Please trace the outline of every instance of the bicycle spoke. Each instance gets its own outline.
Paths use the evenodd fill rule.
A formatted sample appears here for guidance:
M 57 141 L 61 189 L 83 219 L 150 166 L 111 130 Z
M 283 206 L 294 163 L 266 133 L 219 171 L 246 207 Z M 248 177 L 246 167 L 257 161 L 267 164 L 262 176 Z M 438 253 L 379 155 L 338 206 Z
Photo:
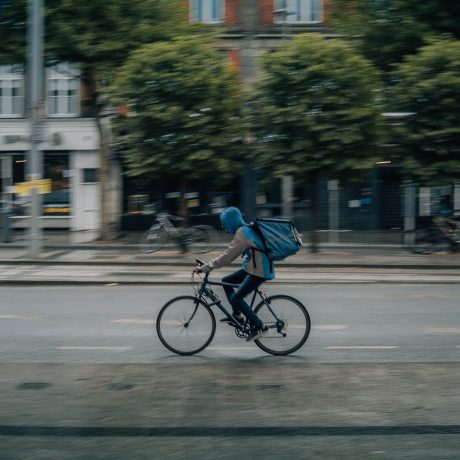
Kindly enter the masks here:
M 211 251 L 215 248 L 218 242 L 218 233 L 213 227 L 206 225 L 193 226 L 189 231 L 188 240 L 188 245 L 191 252 L 198 253 L 203 253 Z
M 267 299 L 270 304 L 270 308 L 275 313 L 276 319 L 265 302 L 261 302 L 254 310 L 268 328 L 255 342 L 260 348 L 269 353 L 277 355 L 283 355 L 291 353 L 297 350 L 304 344 L 308 337 L 310 330 L 310 319 L 307 311 L 303 305 L 297 300 L 291 297 L 282 295 L 278 296 L 273 296 Z
M 204 349 L 211 341 L 215 332 L 215 319 L 214 315 L 207 305 L 200 301 L 197 304 L 195 298 L 191 296 L 184 296 L 173 299 L 163 307 L 158 316 L 156 325 L 159 338 L 165 347 L 178 354 L 189 355 L 196 353 Z
M 150 253 L 155 252 L 162 248 L 165 244 L 168 238 L 168 233 L 165 228 L 156 226 L 154 226 L 147 230 L 142 236 L 139 243 L 139 248 L 140 252 L 145 253 Z

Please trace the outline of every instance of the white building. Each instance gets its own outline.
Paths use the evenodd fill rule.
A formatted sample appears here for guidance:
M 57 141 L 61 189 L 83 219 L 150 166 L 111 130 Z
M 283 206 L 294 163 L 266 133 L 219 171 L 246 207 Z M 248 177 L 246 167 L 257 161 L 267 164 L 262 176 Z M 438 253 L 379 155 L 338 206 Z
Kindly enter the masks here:
M 94 119 L 82 117 L 84 96 L 77 66 L 68 64 L 60 64 L 47 70 L 45 91 L 46 99 L 44 133 L 41 149 L 43 153 L 43 165 L 42 178 L 51 180 L 51 193 L 43 194 L 43 213 L 40 224 L 44 228 L 55 228 L 70 229 L 73 241 L 78 242 L 94 240 L 99 236 L 101 207 L 99 173 L 99 133 Z M 14 187 L 18 183 L 26 181 L 27 169 L 27 157 L 30 146 L 30 125 L 26 117 L 26 110 L 24 74 L 22 66 L 0 66 L 0 190 L 3 201 L 24 204 L 28 198 L 18 196 Z M 112 188 L 111 207 L 119 214 L 121 205 L 120 174 L 118 162 L 113 161 L 113 170 L 114 183 Z M 14 228 L 28 228 L 28 206 L 23 206 L 23 215 L 17 215 L 12 218 Z

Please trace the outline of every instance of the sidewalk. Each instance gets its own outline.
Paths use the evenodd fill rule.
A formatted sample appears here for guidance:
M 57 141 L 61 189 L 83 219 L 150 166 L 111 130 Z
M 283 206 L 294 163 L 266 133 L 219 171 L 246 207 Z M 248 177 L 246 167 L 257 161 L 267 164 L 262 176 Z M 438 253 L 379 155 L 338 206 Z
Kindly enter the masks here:
M 163 250 L 150 254 L 141 254 L 136 244 L 124 242 L 106 243 L 96 242 L 88 244 L 71 245 L 55 239 L 45 240 L 42 252 L 38 258 L 31 259 L 28 246 L 26 241 L 0 244 L 0 264 L 63 264 L 86 265 L 119 265 L 160 266 L 164 265 L 188 267 L 193 265 L 196 258 L 207 260 L 216 256 L 227 246 L 223 243 L 214 251 L 203 254 L 182 254 L 173 246 L 168 246 Z M 426 255 L 411 254 L 404 251 L 399 245 L 385 244 L 334 244 L 322 243 L 320 247 L 320 252 L 315 254 L 309 252 L 308 246 L 301 249 L 299 253 L 283 262 L 277 262 L 278 267 L 304 267 L 329 268 L 338 267 L 421 269 L 460 269 L 460 254 L 441 253 Z M 239 258 L 235 263 L 240 263 Z

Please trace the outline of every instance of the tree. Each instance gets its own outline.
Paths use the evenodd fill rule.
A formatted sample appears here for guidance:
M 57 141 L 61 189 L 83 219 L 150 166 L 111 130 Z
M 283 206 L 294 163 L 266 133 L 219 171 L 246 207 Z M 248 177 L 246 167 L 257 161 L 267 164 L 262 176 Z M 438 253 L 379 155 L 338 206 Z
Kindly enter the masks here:
M 456 40 L 438 39 L 421 48 L 418 54 L 406 58 L 393 74 L 395 84 L 390 93 L 388 102 L 392 111 L 410 112 L 414 114 L 395 127 L 395 134 L 404 152 L 401 161 L 407 175 L 423 183 L 449 182 L 460 177 L 460 108 L 458 102 L 460 91 L 460 42 Z
M 240 105 L 236 74 L 222 55 L 212 44 L 212 36 L 180 37 L 171 42 L 148 45 L 134 53 L 122 68 L 113 86 L 113 93 L 117 101 L 130 107 L 131 116 L 119 119 L 117 128 L 121 134 L 120 138 L 129 174 L 134 176 L 151 175 L 172 177 L 179 180 L 182 197 L 180 211 L 183 217 L 186 213 L 184 195 L 187 188 L 187 181 L 194 179 L 222 181 L 238 172 L 238 154 L 241 138 L 238 111 Z
M 317 34 L 304 34 L 297 37 L 278 51 L 265 55 L 263 63 L 265 75 L 257 85 L 253 105 L 251 124 L 258 137 L 255 149 L 254 160 L 258 166 L 269 172 L 272 178 L 290 174 L 309 186 L 311 206 L 312 252 L 317 250 L 316 238 L 317 206 L 316 181 L 321 176 L 336 179 L 344 179 L 356 176 L 373 165 L 372 149 L 378 137 L 380 116 L 376 101 L 378 97 L 378 75 L 372 65 L 356 53 L 345 43 L 339 40 L 328 40 Z
M 386 71 L 391 70 L 393 64 L 401 62 L 405 56 L 416 53 L 418 48 L 423 46 L 427 37 L 442 34 L 449 34 L 456 38 L 460 38 L 460 28 L 457 21 L 460 16 L 460 3 L 448 0 L 333 0 L 332 24 L 337 30 L 342 31 L 355 43 L 362 54 L 376 65 Z
M 141 45 L 161 40 L 170 39 L 172 35 L 178 33 L 186 27 L 186 16 L 181 0 L 112 0 L 108 1 L 102 0 L 81 1 L 77 0 L 50 0 L 45 2 L 45 48 L 48 65 L 58 62 L 70 62 L 79 63 L 82 71 L 81 77 L 88 91 L 88 102 L 90 114 L 96 119 L 101 141 L 100 151 L 101 201 L 101 238 L 112 239 L 115 235 L 116 220 L 110 213 L 110 208 L 106 205 L 109 185 L 108 174 L 111 153 L 107 131 L 104 127 L 102 114 L 107 104 L 105 93 L 106 85 L 131 53 Z M 0 21 L 0 63 L 14 63 L 20 60 L 24 61 L 26 39 L 26 0 L 3 0 Z

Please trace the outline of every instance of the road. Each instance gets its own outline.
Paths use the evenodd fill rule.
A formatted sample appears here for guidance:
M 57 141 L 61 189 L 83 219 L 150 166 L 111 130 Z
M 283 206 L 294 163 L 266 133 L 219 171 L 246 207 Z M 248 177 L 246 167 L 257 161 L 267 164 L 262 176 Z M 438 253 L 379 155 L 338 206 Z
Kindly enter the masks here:
M 189 285 L 193 261 L 179 266 L 169 262 L 164 264 L 151 265 L 133 264 L 128 265 L 111 262 L 105 265 L 83 261 L 79 264 L 56 263 L 50 262 L 44 264 L 30 263 L 0 264 L 0 284 L 21 284 L 25 285 L 36 284 L 80 284 L 84 285 L 114 283 L 144 285 L 185 284 Z M 412 283 L 423 284 L 427 283 L 460 284 L 460 271 L 458 267 L 432 268 L 421 267 L 417 269 L 417 258 L 412 268 L 401 268 L 396 265 L 379 267 L 365 266 L 284 266 L 278 265 L 276 279 L 270 284 L 305 283 L 313 284 L 322 283 L 357 284 L 370 283 Z M 219 271 L 219 277 L 231 272 L 231 267 Z
M 359 459 L 457 459 L 460 448 L 460 286 L 456 284 L 334 284 L 274 285 L 268 288 L 270 293 L 289 293 L 307 304 L 314 325 L 308 342 L 296 355 L 281 358 L 266 355 L 254 345 L 239 341 L 228 326 L 219 325 L 215 340 L 207 350 L 194 357 L 178 357 L 163 348 L 153 332 L 153 321 L 161 305 L 169 298 L 191 291 L 187 285 L 168 286 L 0 287 L 0 434 L 1 440 L 0 459 L 273 459 L 278 458 Z

